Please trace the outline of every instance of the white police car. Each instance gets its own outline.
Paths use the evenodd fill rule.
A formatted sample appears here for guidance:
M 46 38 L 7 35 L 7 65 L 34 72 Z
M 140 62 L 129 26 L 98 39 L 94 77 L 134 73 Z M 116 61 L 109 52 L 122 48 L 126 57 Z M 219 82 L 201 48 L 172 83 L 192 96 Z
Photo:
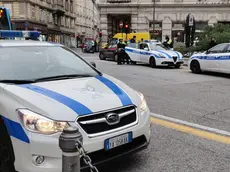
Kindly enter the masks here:
M 58 142 L 59 137 L 64 128 L 69 126 L 78 127 L 83 136 L 83 146 L 95 164 L 116 158 L 122 155 L 139 151 L 147 147 L 150 140 L 151 131 L 150 128 L 150 113 L 145 100 L 142 94 L 132 89 L 120 81 L 108 75 L 101 73 L 72 51 L 62 45 L 52 43 L 36 41 L 30 41 L 0 40 L 0 135 L 0 172 L 11 172 L 15 170 L 19 172 L 61 172 L 62 153 L 59 147 Z M 17 32 L 10 32 L 0 31 L 1 37 L 12 37 L 17 36 Z M 110 119 L 111 113 L 116 116 L 116 121 Z
M 154 41 L 150 41 L 148 42 L 143 42 L 138 45 L 138 48 L 134 48 L 133 46 L 127 46 L 125 49 L 126 52 L 130 58 L 132 62 L 137 63 L 135 62 L 140 62 L 150 64 L 151 67 L 162 66 L 175 66 L 175 68 L 180 68 L 180 67 L 183 63 L 183 57 L 181 53 L 176 51 L 168 50 L 163 46 L 161 42 Z
M 193 73 L 200 73 L 203 71 L 217 72 L 226 73 L 230 73 L 230 43 L 223 43 L 218 45 L 202 53 L 198 53 L 193 55 L 189 58 L 188 65 L 190 69 Z

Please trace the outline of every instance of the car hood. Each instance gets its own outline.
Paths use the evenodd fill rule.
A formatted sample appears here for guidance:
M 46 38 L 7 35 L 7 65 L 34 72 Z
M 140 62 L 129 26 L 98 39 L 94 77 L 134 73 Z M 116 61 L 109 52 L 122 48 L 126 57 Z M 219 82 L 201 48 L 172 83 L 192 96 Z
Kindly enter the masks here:
M 33 84 L 15 85 L 8 85 L 3 89 L 7 94 L 19 102 L 22 106 L 54 120 L 67 121 L 75 121 L 76 117 L 80 115 L 85 115 L 129 105 L 133 104 L 137 106 L 142 102 L 138 93 L 120 81 L 112 77 L 107 75 L 101 76 L 80 78 L 47 82 L 42 82 Z
M 178 59 L 182 59 L 182 54 L 180 52 L 171 50 L 159 50 L 155 51 L 152 51 L 153 54 L 155 54 L 163 56 L 167 58 L 177 57 Z
M 193 54 L 190 58 L 190 59 L 202 56 L 206 55 L 206 54 L 202 52 L 203 53 L 199 53 Z

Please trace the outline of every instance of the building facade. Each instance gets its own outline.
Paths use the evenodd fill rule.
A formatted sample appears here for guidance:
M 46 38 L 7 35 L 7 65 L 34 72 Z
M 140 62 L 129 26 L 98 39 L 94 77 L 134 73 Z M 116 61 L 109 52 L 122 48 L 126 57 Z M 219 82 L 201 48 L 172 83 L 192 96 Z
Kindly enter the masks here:
M 98 9 L 98 0 L 76 0 L 76 29 L 79 40 L 79 42 L 81 42 L 83 38 L 91 38 L 96 39 L 98 38 L 100 23 L 100 15 Z
M 69 47 L 74 46 L 75 36 L 75 23 L 76 17 L 74 13 L 74 0 L 39 0 L 13 1 L 4 1 L 4 0 L 0 2 L 0 6 L 4 6 L 10 10 L 11 20 L 15 30 L 35 30 L 40 31 L 42 36 L 43 40 L 55 41 L 55 42 L 63 44 Z
M 101 28 L 103 35 L 103 42 L 107 41 L 109 37 L 120 31 L 119 27 L 119 23 L 121 20 L 127 22 L 130 26 L 131 31 L 142 32 L 153 32 L 154 28 L 154 36 L 163 39 L 167 35 L 173 38 L 177 38 L 178 41 L 183 42 L 184 40 L 184 25 L 186 17 L 190 12 L 195 18 L 196 24 L 196 28 L 197 32 L 198 32 L 208 25 L 212 25 L 216 23 L 230 23 L 230 14 L 229 12 L 230 4 L 229 0 L 99 0 L 99 7 L 101 20 L 100 22 Z

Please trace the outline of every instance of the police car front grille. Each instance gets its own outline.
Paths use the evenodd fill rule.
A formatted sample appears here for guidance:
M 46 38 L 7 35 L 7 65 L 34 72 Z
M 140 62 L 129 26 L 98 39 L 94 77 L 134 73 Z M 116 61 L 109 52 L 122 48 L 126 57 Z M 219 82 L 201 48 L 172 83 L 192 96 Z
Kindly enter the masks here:
M 106 111 L 99 113 L 86 116 L 82 116 L 77 119 L 77 122 L 85 132 L 89 135 L 90 135 L 94 136 L 95 134 L 98 135 L 112 131 L 118 129 L 122 129 L 123 127 L 127 127 L 135 125 L 137 123 L 137 119 L 136 108 L 133 106 L 127 106 L 129 107 L 125 107 L 108 111 Z M 115 113 L 121 116 L 120 121 L 120 122 L 114 125 L 109 125 L 106 121 L 105 115 L 109 113 Z
M 177 61 L 177 57 L 175 56 L 173 56 L 174 63 L 175 62 Z

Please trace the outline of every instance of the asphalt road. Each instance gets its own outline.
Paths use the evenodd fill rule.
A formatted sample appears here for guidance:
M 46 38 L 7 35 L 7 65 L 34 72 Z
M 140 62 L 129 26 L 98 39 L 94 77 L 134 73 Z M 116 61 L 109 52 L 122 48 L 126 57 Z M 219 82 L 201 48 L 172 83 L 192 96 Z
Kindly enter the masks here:
M 94 61 L 100 71 L 111 75 L 121 80 L 133 88 L 143 93 L 148 103 L 150 110 L 155 113 L 170 117 L 205 126 L 230 132 L 230 108 L 229 104 L 230 100 L 230 85 L 229 76 L 225 75 L 209 74 L 196 75 L 191 73 L 186 66 L 180 69 L 168 68 L 159 68 L 153 69 L 146 65 L 124 65 L 118 66 L 115 62 L 109 61 L 99 61 L 98 54 L 82 54 L 87 61 Z M 230 172 L 230 144 L 219 143 L 218 141 L 197 136 L 188 132 L 183 132 L 173 129 L 170 126 L 166 127 L 159 125 L 153 124 L 152 131 L 152 139 L 148 149 L 127 158 L 109 163 L 100 167 L 100 171 L 107 172 L 126 172 L 130 171 L 135 172 L 220 172 Z

